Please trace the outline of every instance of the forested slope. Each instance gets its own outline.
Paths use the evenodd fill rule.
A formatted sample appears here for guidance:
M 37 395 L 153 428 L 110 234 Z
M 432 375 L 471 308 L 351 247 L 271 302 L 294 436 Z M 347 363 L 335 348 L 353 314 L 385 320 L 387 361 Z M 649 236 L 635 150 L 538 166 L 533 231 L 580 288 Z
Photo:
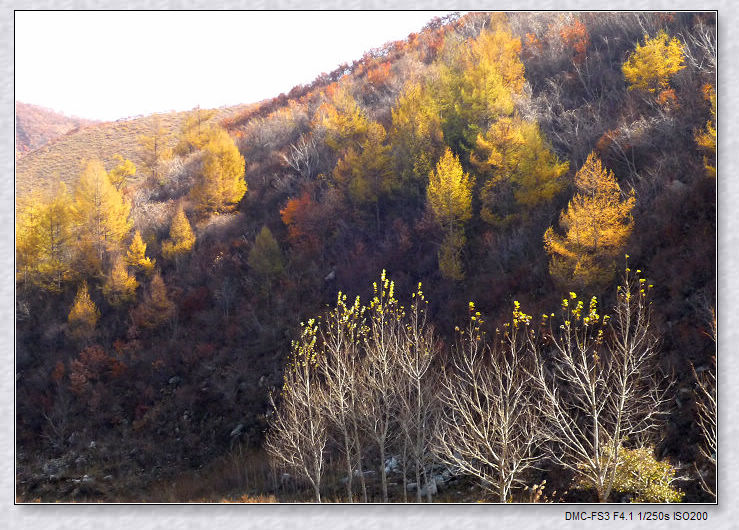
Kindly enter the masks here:
M 269 389 L 279 412 L 291 402 L 280 392 L 284 380 L 303 383 L 295 369 L 307 323 L 330 309 L 346 311 L 358 295 L 368 317 L 377 318 L 377 282 L 383 270 L 393 282 L 378 288 L 410 310 L 421 283 L 426 329 L 432 329 L 435 359 L 427 373 L 442 377 L 467 350 L 458 335 L 476 314 L 490 338 L 510 320 L 523 321 L 539 339 L 520 348 L 541 353 L 557 342 L 537 327 L 541 317 L 560 310 L 564 300 L 597 300 L 596 317 L 623 308 L 623 291 L 616 290 L 627 267 L 640 274 L 651 301 L 649 343 L 655 354 L 652 370 L 675 379 L 665 399 L 665 415 L 647 439 L 653 461 L 682 462 L 684 500 L 709 501 L 693 462 L 711 482 L 710 458 L 701 455 L 700 390 L 695 380 L 712 371 L 716 254 L 715 90 L 716 48 L 714 13 L 591 13 L 474 13 L 434 20 L 420 33 L 371 51 L 362 58 L 280 96 L 226 116 L 197 109 L 161 131 L 156 126 L 128 134 L 126 147 L 74 133 L 37 151 L 45 157 L 19 165 L 18 188 L 58 175 L 59 182 L 43 189 L 31 184 L 19 206 L 17 229 L 17 486 L 22 500 L 189 500 L 274 495 L 281 500 L 310 500 L 317 491 L 291 467 L 288 479 L 265 461 L 265 433 L 279 431 Z M 506 491 L 521 501 L 544 479 L 561 493 L 554 500 L 593 500 L 605 493 L 551 457 Z M 363 467 L 383 471 L 385 457 L 398 457 L 402 443 L 364 427 L 351 447 L 366 446 Z M 345 498 L 341 438 L 329 423 L 323 498 Z M 368 474 L 369 500 L 402 500 L 405 489 Z M 443 500 L 498 499 L 467 471 L 458 480 L 469 480 L 471 494 L 448 488 Z M 72 146 L 90 145 L 99 152 L 71 155 Z M 606 327 L 605 345 L 620 336 L 616 328 Z M 90 159 L 84 167 L 49 161 Z M 433 378 L 435 393 L 442 394 L 443 380 Z M 638 450 L 634 436 L 623 449 Z

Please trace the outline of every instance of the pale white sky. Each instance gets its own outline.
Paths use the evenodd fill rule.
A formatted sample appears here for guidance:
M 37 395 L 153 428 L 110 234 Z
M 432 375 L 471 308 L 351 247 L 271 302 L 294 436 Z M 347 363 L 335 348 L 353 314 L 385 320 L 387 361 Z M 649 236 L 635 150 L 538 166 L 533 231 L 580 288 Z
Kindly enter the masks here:
M 329 72 L 343 62 L 351 63 L 369 49 L 418 31 L 432 18 L 445 12 L 419 11 L 389 12 L 15 12 L 15 87 L 17 100 L 47 107 L 65 114 L 92 119 L 112 120 L 134 115 L 173 110 L 188 110 L 197 105 L 206 108 L 259 101 L 289 91 L 295 84 L 307 84 L 322 72 Z

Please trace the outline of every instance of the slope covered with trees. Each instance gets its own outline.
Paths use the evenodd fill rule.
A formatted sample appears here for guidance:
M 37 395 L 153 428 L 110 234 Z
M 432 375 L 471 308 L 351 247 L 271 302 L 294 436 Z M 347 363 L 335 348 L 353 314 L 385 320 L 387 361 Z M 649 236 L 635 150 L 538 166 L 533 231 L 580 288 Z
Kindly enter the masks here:
M 369 51 L 361 59 L 269 100 L 226 115 L 196 109 L 166 126 L 154 116 L 123 148 L 103 141 L 84 167 L 50 162 L 70 156 L 75 134 L 53 144 L 18 176 L 19 181 L 54 183 L 20 197 L 17 230 L 17 376 L 18 490 L 25 500 L 192 500 L 273 496 L 280 500 L 606 500 L 707 501 L 715 494 L 714 372 L 716 73 L 715 15 L 708 13 L 473 13 L 433 20 L 422 32 Z

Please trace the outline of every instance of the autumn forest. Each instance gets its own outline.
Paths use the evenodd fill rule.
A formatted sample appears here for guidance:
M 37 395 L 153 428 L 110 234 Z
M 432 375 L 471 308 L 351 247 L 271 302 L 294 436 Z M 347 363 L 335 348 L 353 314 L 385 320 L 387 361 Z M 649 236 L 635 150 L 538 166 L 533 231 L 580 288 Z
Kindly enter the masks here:
M 16 104 L 16 499 L 21 502 L 597 502 L 712 503 L 717 500 L 716 349 L 716 13 L 510 13 L 449 13 L 400 41 L 390 42 L 268 101 L 103 122 L 54 118 L 33 105 Z

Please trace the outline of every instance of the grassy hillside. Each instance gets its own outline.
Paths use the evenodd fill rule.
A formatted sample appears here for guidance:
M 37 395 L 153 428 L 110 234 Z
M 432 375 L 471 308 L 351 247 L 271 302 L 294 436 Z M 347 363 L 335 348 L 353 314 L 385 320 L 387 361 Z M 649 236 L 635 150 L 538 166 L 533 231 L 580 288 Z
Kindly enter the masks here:
M 138 136 L 149 134 L 157 121 L 172 134 L 172 144 L 187 112 L 175 112 L 158 114 L 110 122 L 94 123 L 78 130 L 73 129 L 21 157 L 16 163 L 16 194 L 21 196 L 38 187 L 44 187 L 57 176 L 70 185 L 74 184 L 86 160 L 100 159 L 108 170 L 114 162 L 113 155 L 118 154 L 133 161 L 138 167 L 141 161 L 139 153 Z M 219 109 L 214 119 L 222 120 L 251 106 L 247 104 Z
M 56 138 L 72 131 L 97 123 L 97 121 L 67 116 L 43 107 L 17 101 L 15 106 L 16 140 L 15 152 L 17 158 L 46 144 Z

